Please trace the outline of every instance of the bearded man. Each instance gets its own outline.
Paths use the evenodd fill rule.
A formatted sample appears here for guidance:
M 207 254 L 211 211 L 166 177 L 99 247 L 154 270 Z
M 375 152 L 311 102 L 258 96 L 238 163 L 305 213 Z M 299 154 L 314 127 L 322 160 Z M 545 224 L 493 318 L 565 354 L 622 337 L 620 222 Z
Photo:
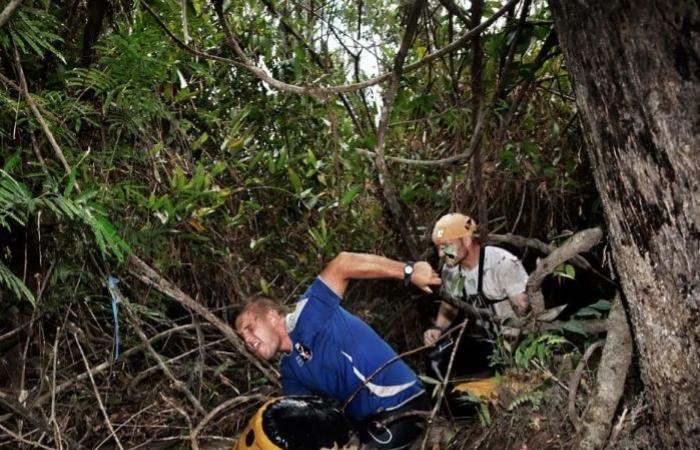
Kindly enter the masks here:
M 505 249 L 480 243 L 477 236 L 477 225 L 471 217 L 458 213 L 452 213 L 441 217 L 435 224 L 432 235 L 432 239 L 440 257 L 444 262 L 441 274 L 442 281 L 441 296 L 448 299 L 457 299 L 469 302 L 477 307 L 490 309 L 494 316 L 501 319 L 525 314 L 530 306 L 526 293 L 528 275 L 519 259 Z M 433 345 L 451 325 L 457 315 L 457 309 L 449 303 L 442 301 L 434 325 L 424 332 L 424 342 L 428 345 Z

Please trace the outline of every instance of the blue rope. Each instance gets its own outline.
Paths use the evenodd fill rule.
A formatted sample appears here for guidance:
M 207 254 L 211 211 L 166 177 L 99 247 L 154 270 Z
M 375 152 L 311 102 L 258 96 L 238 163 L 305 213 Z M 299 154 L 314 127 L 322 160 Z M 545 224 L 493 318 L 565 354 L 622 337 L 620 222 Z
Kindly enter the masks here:
M 111 295 L 111 301 L 114 323 L 114 361 L 117 362 L 120 354 L 120 336 L 119 332 L 118 309 L 118 304 L 120 300 L 121 294 L 117 286 L 120 280 L 109 275 L 108 282 L 108 289 Z

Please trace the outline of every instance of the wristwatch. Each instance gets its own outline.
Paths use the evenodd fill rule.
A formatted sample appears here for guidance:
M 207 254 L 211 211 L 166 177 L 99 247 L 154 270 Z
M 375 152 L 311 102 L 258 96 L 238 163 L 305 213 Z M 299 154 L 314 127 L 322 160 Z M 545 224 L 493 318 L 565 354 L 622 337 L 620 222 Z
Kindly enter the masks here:
M 413 268 L 414 262 L 412 261 L 407 261 L 404 266 L 403 271 L 404 277 L 403 275 L 404 284 L 406 285 L 410 284 L 411 276 L 413 275 L 414 271 L 414 266 Z

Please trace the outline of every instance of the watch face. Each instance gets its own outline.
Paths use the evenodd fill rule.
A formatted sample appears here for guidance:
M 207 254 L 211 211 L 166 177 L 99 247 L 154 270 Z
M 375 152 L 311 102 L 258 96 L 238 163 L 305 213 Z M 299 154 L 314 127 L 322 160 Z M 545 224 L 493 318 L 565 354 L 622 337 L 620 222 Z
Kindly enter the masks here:
M 413 266 L 405 266 L 404 269 L 404 273 L 407 274 L 412 274 L 414 270 Z

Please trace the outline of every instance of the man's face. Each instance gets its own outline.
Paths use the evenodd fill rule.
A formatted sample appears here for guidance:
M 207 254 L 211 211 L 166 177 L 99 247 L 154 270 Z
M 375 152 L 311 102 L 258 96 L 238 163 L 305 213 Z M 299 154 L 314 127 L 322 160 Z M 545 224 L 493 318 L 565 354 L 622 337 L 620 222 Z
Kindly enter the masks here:
M 466 238 L 461 238 L 436 245 L 440 259 L 444 259 L 445 263 L 448 267 L 453 267 L 461 263 L 468 255 L 468 248 Z
M 271 310 L 264 313 L 253 311 L 245 311 L 238 316 L 236 320 L 236 330 L 245 342 L 247 348 L 261 358 L 265 360 L 271 360 L 279 350 L 281 339 L 277 330 L 279 324 L 279 320 L 283 320 L 281 316 L 274 311 Z

